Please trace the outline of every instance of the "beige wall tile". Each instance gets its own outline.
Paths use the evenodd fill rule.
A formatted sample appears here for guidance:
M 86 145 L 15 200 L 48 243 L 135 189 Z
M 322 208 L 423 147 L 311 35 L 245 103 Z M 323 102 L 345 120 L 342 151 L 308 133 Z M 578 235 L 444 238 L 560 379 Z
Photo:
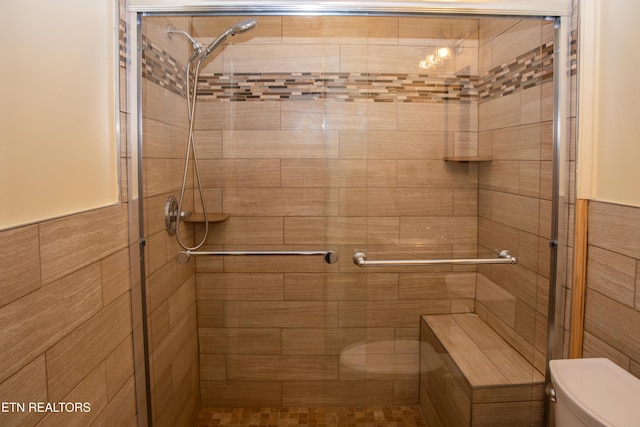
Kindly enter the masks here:
M 11 230 L 0 232 L 0 246 L 4 248 L 0 256 L 0 268 L 3 278 L 0 284 L 0 307 L 32 291 L 37 289 L 41 286 L 40 273 L 40 258 L 38 242 L 38 226 L 27 226 Z
M 362 381 L 303 381 L 283 382 L 283 406 L 315 406 L 319 403 L 325 406 L 366 406 L 366 395 L 368 391 L 370 382 Z
M 400 240 L 400 217 L 367 217 L 367 240 L 368 244 L 384 244 L 388 243 L 395 244 L 399 244 Z
M 188 341 L 182 347 L 172 362 L 171 367 L 172 384 L 180 384 L 185 381 L 191 382 L 191 376 L 195 373 L 197 373 L 199 363 L 198 356 L 198 333 L 194 330 L 189 337 Z M 195 388 L 200 388 L 196 380 Z
M 196 301 L 195 278 L 196 277 L 192 276 L 187 280 L 168 298 L 168 303 L 169 325 L 172 329 L 176 324 L 192 307 Z
M 366 300 L 398 300 L 398 273 L 370 272 L 366 276 Z
M 241 130 L 275 130 L 280 129 L 280 117 L 281 107 L 279 103 L 272 102 L 256 103 L 245 103 L 241 102 L 231 103 L 207 102 L 202 102 L 198 104 L 198 109 L 195 119 L 194 128 L 198 131 Z
M 107 357 L 105 361 L 106 368 L 108 396 L 110 400 L 130 381 L 134 374 L 133 348 L 132 337 L 130 334 L 122 340 L 118 345 Z
M 321 255 L 307 256 L 291 256 L 266 255 L 262 256 L 228 256 L 225 260 L 225 271 L 230 273 L 243 272 L 283 273 L 288 272 L 294 273 L 311 272 L 319 273 L 329 270 L 337 271 L 339 265 L 328 266 Z M 329 248 L 320 248 L 316 245 L 302 247 L 299 245 L 291 245 L 291 246 L 267 248 L 261 247 L 242 247 L 233 249 L 260 250 L 266 249 L 279 250 L 290 250 L 294 251 L 303 250 L 311 250 L 316 251 L 320 249 L 324 250 Z
M 198 159 L 218 159 L 223 157 L 223 133 L 219 131 L 194 131 L 194 138 Z M 186 150 L 186 145 L 182 151 L 180 156 L 183 160 Z M 186 142 L 186 136 L 184 138 Z
M 0 385 L 0 401 L 6 404 L 10 402 L 17 402 L 25 404 L 25 410 L 23 411 L 17 408 L 13 409 L 9 413 L 5 412 L 0 412 L 0 422 L 4 425 L 10 426 L 27 425 L 34 425 L 46 414 L 27 410 L 28 402 L 47 402 L 47 397 L 45 356 L 41 355 Z
M 449 312 L 450 304 L 448 300 L 417 300 L 413 301 L 367 301 L 366 305 L 367 315 L 367 327 L 412 327 L 418 322 L 421 315 L 426 314 L 444 314 Z
M 424 159 L 441 160 L 444 155 L 444 151 L 445 141 L 451 137 L 449 132 L 443 131 L 407 131 L 401 126 L 398 131 L 370 131 L 365 134 L 368 159 L 403 159 L 407 160 Z
M 280 42 L 282 34 L 283 17 L 277 16 L 257 16 L 258 23 L 254 29 L 247 33 L 243 34 L 237 34 L 230 40 L 225 43 L 236 43 L 251 44 Z M 251 18 L 246 16 L 218 16 L 214 17 L 208 16 L 195 16 L 190 18 L 192 22 L 192 36 L 200 38 L 216 38 L 225 30 L 241 20 Z
M 501 191 L 515 194 L 519 193 L 520 162 L 516 161 L 508 161 L 494 160 L 491 164 L 482 166 L 479 170 L 479 179 L 483 188 L 495 191 Z
M 201 390 L 202 405 L 206 406 L 221 407 L 279 407 L 283 406 L 282 397 L 282 382 L 248 381 L 202 381 Z M 252 390 L 248 394 L 247 390 Z
M 341 130 L 359 130 L 366 129 L 374 131 L 381 130 L 399 130 L 398 108 L 395 103 L 373 102 L 356 102 L 334 103 L 329 104 L 312 102 L 301 102 L 297 103 L 282 103 L 281 128 L 283 129 L 316 131 L 321 130 L 334 131 Z
M 498 285 L 489 280 L 482 275 L 478 275 L 477 286 L 476 299 L 485 306 L 493 313 L 498 316 L 501 320 L 512 327 L 515 327 L 516 319 L 516 298 L 511 294 Z
M 626 206 L 610 204 L 599 202 L 595 202 L 589 204 L 589 243 L 592 245 L 638 259 L 640 259 L 640 220 L 637 212 L 637 208 Z
M 308 244 L 329 245 L 351 244 L 360 245 L 365 244 L 367 240 L 367 225 L 366 218 L 356 217 L 287 217 L 285 220 L 285 244 Z
M 86 402 L 90 403 L 91 411 L 87 412 L 64 412 L 50 413 L 41 421 L 40 425 L 47 426 L 74 426 L 91 425 L 106 407 L 108 402 L 105 369 L 105 364 L 101 363 L 89 373 L 78 385 L 60 400 L 66 402 Z
M 461 163 L 448 163 L 441 160 L 428 161 L 420 160 L 398 160 L 398 187 L 423 187 L 448 188 L 452 187 L 461 188 L 477 188 L 478 183 L 476 165 Z
M 155 311 L 158 307 L 168 299 L 170 295 L 178 289 L 181 284 L 178 278 L 178 275 L 176 267 L 177 262 L 172 262 L 165 265 L 149 277 L 148 295 L 149 307 L 151 312 Z
M 637 261 L 633 258 L 628 257 L 590 245 L 588 249 L 587 279 L 588 287 L 621 303 L 634 308 L 635 300 L 636 276 L 636 267 Z
M 144 143 L 144 158 L 184 158 L 187 143 L 188 129 L 169 124 L 161 121 L 149 119 L 143 119 L 142 132 L 142 136 Z
M 415 46 L 403 45 L 399 46 L 379 45 L 371 45 L 365 46 L 350 44 L 344 44 L 340 46 L 340 71 L 344 72 L 393 73 L 405 73 L 416 74 L 420 73 L 419 62 L 426 56 L 427 52 L 424 46 Z
M 536 86 L 534 87 L 525 89 L 521 93 L 521 119 L 523 124 L 528 123 L 537 123 L 541 122 L 541 86 Z
M 552 192 L 552 173 L 542 173 L 543 165 L 549 168 L 549 172 L 550 172 L 551 162 L 541 162 L 533 161 L 531 162 L 520 162 L 519 175 L 518 173 L 519 183 L 519 194 L 524 196 L 535 197 L 543 197 L 551 200 Z M 544 189 L 544 194 L 541 195 L 541 190 Z M 543 181 L 545 178 L 550 180 Z
M 200 161 L 200 174 L 203 186 L 210 187 L 279 187 L 281 182 L 280 160 L 274 159 L 260 159 L 256 160 L 246 159 L 226 159 L 224 160 L 204 160 Z
M 287 273 L 285 276 L 285 299 L 290 300 L 322 300 L 326 301 L 355 300 L 364 300 L 367 296 L 367 276 L 363 274 L 326 273 L 321 275 L 314 273 Z
M 640 312 L 633 309 L 604 296 L 597 292 L 588 290 L 587 295 L 585 311 L 585 333 L 587 331 L 614 348 L 635 360 L 640 359 L 640 343 L 634 338 L 640 336 Z
M 446 152 L 447 156 L 459 157 L 476 156 L 478 155 L 478 132 L 456 132 L 454 135 L 453 142 L 447 140 Z
M 477 216 L 478 212 L 478 193 L 477 189 L 457 188 L 454 191 L 454 216 Z
M 136 423 L 136 407 L 135 384 L 132 376 L 126 383 L 109 402 L 104 410 L 92 425 L 98 427 L 115 427 L 120 426 L 124 427 L 129 426 L 132 422 Z
M 537 233 L 539 223 L 540 203 L 538 199 L 504 193 L 494 192 L 491 195 L 491 218 L 496 221 L 504 225 L 512 227 L 522 231 Z
M 200 367 L 199 365 L 200 379 L 203 383 L 209 381 L 226 381 L 226 355 L 203 353 L 199 353 L 199 359 Z
M 115 205 L 108 207 L 50 221 L 40 224 L 39 229 L 41 268 L 42 280 L 43 284 L 49 283 L 69 273 L 94 262 L 127 246 L 128 238 L 127 215 L 127 205 Z
M 97 363 L 106 358 L 131 332 L 131 316 L 130 297 L 128 293 L 123 295 L 103 310 L 52 347 L 46 351 L 47 364 L 48 394 L 49 398 L 57 401 L 61 399 L 72 389 L 90 372 L 95 368 Z
M 168 333 L 170 329 L 169 324 L 169 305 L 167 300 L 148 316 L 149 339 L 151 348 L 155 349 Z
M 100 284 L 100 270 L 97 264 L 92 265 L 62 278 L 10 304 L 0 307 L 0 324 L 14 326 L 5 328 L 0 331 L 0 382 L 4 380 L 79 326 L 102 308 L 102 292 Z
M 401 273 L 399 280 L 399 299 L 471 299 L 475 298 L 476 290 L 476 273 Z
M 338 374 L 338 358 L 333 356 L 316 356 L 280 355 L 276 356 L 256 355 L 228 355 L 227 360 L 227 371 L 228 379 L 232 381 L 303 381 L 326 380 L 337 380 Z
M 289 187 L 363 187 L 367 185 L 367 162 L 363 160 L 335 160 L 331 159 L 327 160 L 305 159 L 287 159 L 281 160 L 282 166 L 282 187 Z
M 405 245 L 442 244 L 460 244 L 475 243 L 477 239 L 477 221 L 475 217 L 433 218 L 435 217 L 408 217 L 406 218 L 401 218 L 400 229 L 400 243 Z
M 129 250 L 123 249 L 116 253 L 101 260 L 102 283 L 103 297 L 103 305 L 106 306 L 130 289 Z
M 441 43 L 441 39 L 458 39 L 470 32 L 473 33 L 468 37 L 470 44 L 477 40 L 478 23 L 482 21 L 474 18 L 465 19 L 455 18 L 439 18 L 411 16 L 399 18 L 399 34 L 403 43 L 423 44 L 430 39 L 435 39 L 436 43 Z
M 281 329 L 272 328 L 244 328 L 240 329 L 224 328 L 199 328 L 198 332 L 200 349 L 201 353 L 220 354 L 280 354 L 282 350 L 281 342 L 283 341 Z
M 336 325 L 336 314 L 327 311 L 324 302 L 308 301 L 233 301 L 226 301 L 225 306 L 225 327 L 254 327 L 281 328 L 294 326 L 303 328 L 308 327 L 318 327 Z
M 453 192 L 451 189 L 421 188 L 369 188 L 367 194 L 367 216 L 391 217 L 402 216 L 448 216 L 452 214 L 453 208 Z
M 339 190 L 339 216 L 367 216 L 368 196 L 368 189 L 358 189 L 348 188 Z
M 536 19 L 524 19 L 493 38 L 493 44 L 492 67 L 498 66 L 513 58 L 513 52 L 526 52 L 541 45 L 541 21 Z
M 182 349 L 188 341 L 193 332 L 197 330 L 196 317 L 196 310 L 195 305 L 178 322 L 169 332 L 166 336 L 153 352 L 151 356 L 153 359 L 153 367 L 154 371 L 153 375 L 156 381 L 160 379 L 162 375 L 166 375 L 167 371 Z
M 517 122 L 514 127 L 493 130 L 492 135 L 492 154 L 495 160 L 528 160 L 532 161 L 541 159 L 541 150 L 540 146 L 542 141 L 542 125 L 538 124 L 531 124 L 519 126 Z
M 365 44 L 369 43 L 382 44 L 398 44 L 398 28 L 397 19 L 385 17 L 332 16 L 300 16 L 298 17 L 283 17 L 283 34 L 285 43 L 347 44 Z
M 482 111 L 489 102 L 480 104 L 480 117 L 478 114 L 478 105 L 475 103 L 464 104 L 460 103 L 452 104 L 443 104 L 421 103 L 414 104 L 408 103 L 403 103 L 398 106 L 398 129 L 413 131 L 444 132 L 470 132 L 477 131 L 479 120 L 482 121 Z M 484 130 L 484 126 L 480 130 Z
M 214 301 L 227 300 L 284 300 L 284 279 L 282 274 L 264 273 L 219 273 L 215 274 L 207 273 L 199 273 L 196 278 L 197 282 L 197 301 L 210 300 Z
M 472 421 L 471 425 L 474 427 L 479 426 L 494 426 L 498 423 L 506 423 L 503 425 L 530 425 L 531 421 L 532 402 L 516 402 L 502 403 L 480 404 L 473 404 Z
M 218 301 L 201 300 L 199 299 L 197 303 L 198 317 L 198 328 L 219 328 L 224 327 L 224 302 Z
M 367 160 L 367 187 L 395 187 L 397 184 L 397 162 L 393 160 Z
M 285 70 L 289 72 L 340 72 L 340 50 L 338 45 L 325 44 L 321 45 L 311 44 L 292 44 L 288 45 L 282 44 L 255 44 L 235 44 L 227 46 L 224 52 L 224 58 L 223 73 L 239 73 L 254 72 L 258 69 L 262 72 L 281 72 Z
M 208 242 L 214 242 L 217 244 L 282 244 L 284 232 L 283 227 L 283 219 L 280 217 L 240 217 L 234 216 L 221 223 L 217 223 L 212 226 L 210 224 Z
M 231 130 L 223 132 L 223 150 L 225 158 L 255 159 L 260 158 L 278 158 L 282 159 L 295 158 L 337 158 L 340 146 L 338 132 L 333 131 L 313 130 L 304 129 L 300 130 Z
M 224 210 L 236 216 L 317 216 L 325 215 L 332 216 L 338 215 L 338 192 L 331 189 L 274 189 L 232 188 L 225 192 Z
M 512 95 L 498 98 L 485 102 L 479 104 L 479 129 L 480 131 L 517 126 L 521 124 L 520 99 L 520 92 Z

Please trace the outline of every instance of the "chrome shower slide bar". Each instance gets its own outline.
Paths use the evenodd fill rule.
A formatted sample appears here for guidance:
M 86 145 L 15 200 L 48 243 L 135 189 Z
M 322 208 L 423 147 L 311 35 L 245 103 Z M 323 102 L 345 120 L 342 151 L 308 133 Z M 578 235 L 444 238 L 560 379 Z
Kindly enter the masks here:
M 187 264 L 192 256 L 311 256 L 322 255 L 324 262 L 328 264 L 334 264 L 338 261 L 338 257 L 335 252 L 330 250 L 322 251 L 225 251 L 192 251 L 186 250 L 178 253 L 177 258 L 181 264 Z
M 400 266 L 417 266 L 440 265 L 448 264 L 455 265 L 499 264 L 516 264 L 516 258 L 512 256 L 508 250 L 503 250 L 498 253 L 498 258 L 476 259 L 447 259 L 425 260 L 375 260 L 367 261 L 365 253 L 360 252 L 354 253 L 353 258 L 354 264 L 362 268 L 367 267 Z

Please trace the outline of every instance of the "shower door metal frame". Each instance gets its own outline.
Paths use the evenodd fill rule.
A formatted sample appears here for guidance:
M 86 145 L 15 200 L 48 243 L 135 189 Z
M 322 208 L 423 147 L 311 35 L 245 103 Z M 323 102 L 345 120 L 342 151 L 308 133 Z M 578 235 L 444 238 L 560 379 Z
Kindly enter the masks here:
M 270 14 L 293 15 L 338 14 L 423 15 L 427 16 L 448 15 L 547 17 L 555 19 L 555 57 L 554 74 L 553 159 L 552 232 L 549 244 L 551 248 L 548 323 L 547 365 L 545 382 L 549 384 L 548 360 L 562 358 L 564 326 L 564 296 L 567 274 L 569 181 L 568 155 L 569 151 L 570 83 L 569 77 L 570 43 L 572 0 L 531 0 L 515 2 L 511 0 L 442 0 L 420 1 L 366 0 L 361 1 L 319 0 L 291 0 L 286 2 L 274 0 L 235 0 L 223 1 L 201 0 L 128 0 L 126 12 L 127 32 L 127 51 L 131 57 L 127 69 L 127 110 L 131 119 L 128 125 L 128 139 L 132 148 L 129 176 L 129 203 L 140 210 L 131 216 L 136 220 L 129 226 L 138 228 L 141 267 L 132 268 L 132 284 L 141 283 L 142 292 L 132 292 L 132 311 L 134 315 L 133 334 L 138 423 L 140 427 L 152 425 L 151 415 L 149 365 L 147 348 L 146 313 L 144 294 L 144 243 L 142 219 L 142 144 L 141 53 L 141 17 L 147 15 L 192 15 L 208 13 L 250 15 Z M 548 399 L 545 399 L 545 426 L 549 423 Z

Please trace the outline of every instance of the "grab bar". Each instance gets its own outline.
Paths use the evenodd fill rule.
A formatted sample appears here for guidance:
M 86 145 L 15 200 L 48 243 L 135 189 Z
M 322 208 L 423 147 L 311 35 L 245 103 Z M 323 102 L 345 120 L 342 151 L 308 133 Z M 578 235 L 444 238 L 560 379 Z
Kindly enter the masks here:
M 209 256 L 309 256 L 322 255 L 325 263 L 330 264 L 334 264 L 338 261 L 338 257 L 335 252 L 330 250 L 326 251 L 243 251 L 221 252 L 201 251 L 195 252 L 187 250 L 178 253 L 177 258 L 178 262 L 182 264 L 187 264 L 192 256 L 200 256 L 204 255 Z
M 478 259 L 448 259 L 426 260 L 375 260 L 367 261 L 365 253 L 359 252 L 354 253 L 353 258 L 353 263 L 362 268 L 367 267 L 392 266 L 414 266 L 437 265 L 447 264 L 460 265 L 493 264 L 516 264 L 516 258 L 512 256 L 508 250 L 503 250 L 498 253 L 498 258 Z

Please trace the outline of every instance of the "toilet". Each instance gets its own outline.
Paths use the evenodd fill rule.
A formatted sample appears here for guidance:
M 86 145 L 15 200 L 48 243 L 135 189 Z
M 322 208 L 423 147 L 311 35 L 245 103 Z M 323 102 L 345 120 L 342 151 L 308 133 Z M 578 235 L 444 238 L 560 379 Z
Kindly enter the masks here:
M 608 359 L 604 358 L 587 358 L 583 359 L 574 359 L 552 360 L 549 365 L 555 398 L 555 423 L 556 427 L 593 426 L 608 426 L 623 427 L 640 425 L 640 380 Z

